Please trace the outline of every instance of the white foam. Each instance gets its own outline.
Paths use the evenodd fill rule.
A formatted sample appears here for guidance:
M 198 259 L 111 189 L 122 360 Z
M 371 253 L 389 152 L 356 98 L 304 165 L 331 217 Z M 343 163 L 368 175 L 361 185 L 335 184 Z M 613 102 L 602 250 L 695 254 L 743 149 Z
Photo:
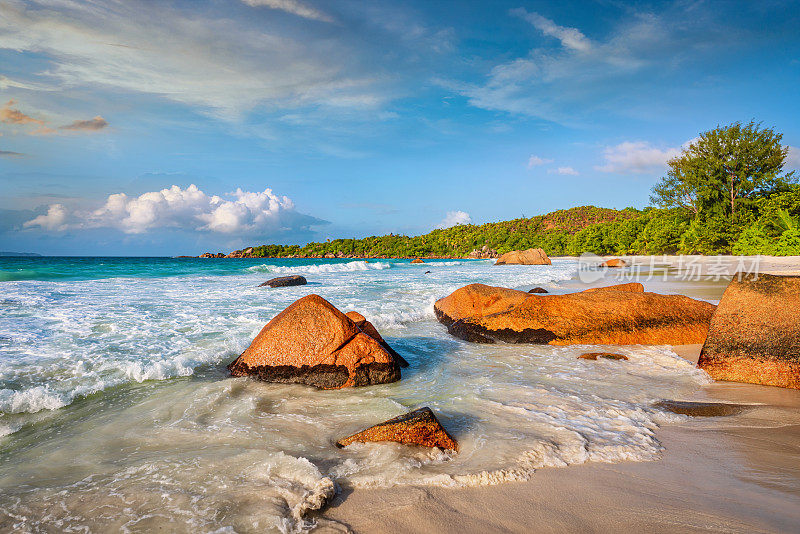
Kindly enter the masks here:
M 308 273 L 343 273 L 374 270 L 390 269 L 392 264 L 372 261 L 353 261 L 351 262 L 345 262 L 321 264 L 297 265 L 286 266 L 282 265 L 266 264 L 248 267 L 248 270 L 252 272 L 285 273 L 299 274 Z
M 18 391 L 7 389 L 0 390 L 0 412 L 7 413 L 34 413 L 43 410 L 55 410 L 64 406 L 68 403 L 60 396 L 51 392 L 46 386 L 38 386 Z

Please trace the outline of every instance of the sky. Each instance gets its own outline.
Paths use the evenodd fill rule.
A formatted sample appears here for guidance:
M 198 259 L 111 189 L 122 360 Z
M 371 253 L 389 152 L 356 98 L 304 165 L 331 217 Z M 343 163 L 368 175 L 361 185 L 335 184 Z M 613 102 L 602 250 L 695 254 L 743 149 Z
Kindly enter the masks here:
M 456 224 L 492 222 L 582 205 L 647 207 L 651 188 L 665 172 L 665 162 L 701 132 L 733 122 L 755 120 L 782 133 L 790 152 L 786 168 L 800 169 L 800 2 L 794 1 L 466 1 L 231 0 L 158 2 L 131 0 L 0 0 L 0 250 L 58 255 L 173 255 L 228 251 L 259 243 L 293 243 L 394 233 L 415 235 Z

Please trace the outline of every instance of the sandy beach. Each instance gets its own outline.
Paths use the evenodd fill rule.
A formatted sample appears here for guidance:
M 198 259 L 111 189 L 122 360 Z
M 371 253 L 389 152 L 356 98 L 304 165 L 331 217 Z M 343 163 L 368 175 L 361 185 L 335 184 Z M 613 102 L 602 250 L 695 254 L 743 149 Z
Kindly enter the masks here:
M 463 532 L 790 532 L 800 529 L 800 391 L 744 384 L 716 383 L 705 387 L 703 399 L 682 399 L 753 404 L 745 413 L 723 418 L 686 418 L 686 422 L 664 426 L 655 433 L 665 449 L 660 459 L 651 462 L 599 463 L 538 470 L 529 481 L 484 487 L 451 489 L 424 487 L 407 487 L 343 490 L 322 517 L 345 524 L 356 532 L 458 533 Z M 677 352 L 688 359 L 698 359 L 699 345 L 675 347 Z

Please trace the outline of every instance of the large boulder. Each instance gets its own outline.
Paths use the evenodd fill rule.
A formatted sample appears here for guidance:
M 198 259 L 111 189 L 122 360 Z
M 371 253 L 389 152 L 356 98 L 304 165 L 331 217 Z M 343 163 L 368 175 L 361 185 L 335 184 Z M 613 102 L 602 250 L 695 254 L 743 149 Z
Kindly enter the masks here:
M 435 303 L 434 308 L 437 319 L 447 326 L 461 319 L 472 317 L 478 317 L 507 311 L 526 299 L 531 295 L 522 291 L 485 285 L 476 283 L 465 286 L 447 296 L 440 299 Z
M 709 332 L 697 365 L 715 379 L 800 389 L 800 276 L 787 276 L 763 274 L 741 274 L 735 276 L 726 289 L 711 322 Z
M 424 407 L 378 424 L 338 441 L 336 445 L 341 448 L 355 442 L 374 442 L 389 441 L 412 445 L 458 451 L 458 443 L 441 425 L 430 408 Z
M 398 353 L 392 348 L 391 348 L 371 322 L 368 321 L 363 315 L 356 311 L 351 311 L 344 314 L 349 318 L 357 325 L 360 330 L 377 341 L 378 341 L 385 350 L 395 357 L 401 367 L 408 367 L 409 363 Z
M 421 264 L 425 263 L 422 259 L 418 258 L 416 258 L 411 261 L 412 264 Z
M 446 325 L 451 334 L 467 341 L 489 343 L 501 342 L 561 345 L 578 344 L 685 344 L 702 343 L 705 339 L 714 305 L 679 295 L 665 295 L 636 291 L 635 287 L 628 286 L 623 290 L 617 290 L 613 287 L 562 295 L 541 295 L 473 283 L 436 302 L 434 307 L 437 318 Z
M 300 383 L 328 389 L 393 382 L 401 379 L 398 359 L 387 351 L 379 342 L 362 331 L 353 321 L 327 301 L 318 295 L 309 295 L 298 300 L 277 315 L 264 327 L 251 344 L 228 368 L 233 376 L 253 376 L 265 381 L 291 383 Z
M 523 251 L 512 251 L 504 254 L 499 257 L 494 265 L 520 264 L 525 265 L 551 265 L 551 261 L 543 249 L 539 248 L 534 249 L 533 248 Z
M 288 275 L 290 276 L 285 276 L 273 278 L 259 285 L 259 287 L 263 287 L 267 286 L 272 288 L 304 285 L 308 284 L 306 278 L 300 275 Z

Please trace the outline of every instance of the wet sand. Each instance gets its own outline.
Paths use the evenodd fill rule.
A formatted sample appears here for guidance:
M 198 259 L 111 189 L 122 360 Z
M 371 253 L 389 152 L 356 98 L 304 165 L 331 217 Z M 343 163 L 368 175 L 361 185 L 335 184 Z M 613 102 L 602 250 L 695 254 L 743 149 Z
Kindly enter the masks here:
M 685 423 L 665 425 L 656 433 L 665 450 L 658 461 L 609 464 L 596 463 L 538 470 L 529 481 L 485 487 L 451 489 L 432 487 L 402 487 L 349 490 L 345 487 L 322 516 L 360 532 L 456 533 L 471 532 L 632 532 L 797 532 L 800 528 L 800 391 L 743 384 L 717 383 L 704 387 L 704 399 L 680 399 L 753 404 L 752 408 L 739 415 L 709 418 L 686 418 Z M 681 356 L 697 361 L 700 345 L 675 347 Z M 322 532 L 331 528 L 321 525 Z
M 665 449 L 658 460 L 649 462 L 595 463 L 538 470 L 528 481 L 481 487 L 453 489 L 415 486 L 365 489 L 343 489 L 323 513 L 319 531 L 346 528 L 365 533 L 569 532 L 800 532 L 800 391 L 772 387 L 718 382 L 704 387 L 698 398 L 672 400 L 725 402 L 753 405 L 743 413 L 725 417 L 685 417 L 683 422 L 662 426 L 655 434 Z M 667 293 L 679 293 L 718 302 L 727 281 L 675 281 L 690 268 L 678 263 L 678 257 L 630 257 L 633 264 L 652 266 L 652 272 L 673 274 L 672 280 L 657 277 L 643 280 L 646 290 Z M 800 258 L 760 258 L 758 271 L 779 274 L 799 274 Z M 727 275 L 737 272 L 741 260 L 736 258 L 698 258 L 704 275 L 724 264 Z M 675 353 L 696 363 L 701 345 L 674 346 Z M 609 285 L 617 275 L 613 272 L 590 286 Z M 564 284 L 561 291 L 571 291 L 588 285 L 576 282 Z

